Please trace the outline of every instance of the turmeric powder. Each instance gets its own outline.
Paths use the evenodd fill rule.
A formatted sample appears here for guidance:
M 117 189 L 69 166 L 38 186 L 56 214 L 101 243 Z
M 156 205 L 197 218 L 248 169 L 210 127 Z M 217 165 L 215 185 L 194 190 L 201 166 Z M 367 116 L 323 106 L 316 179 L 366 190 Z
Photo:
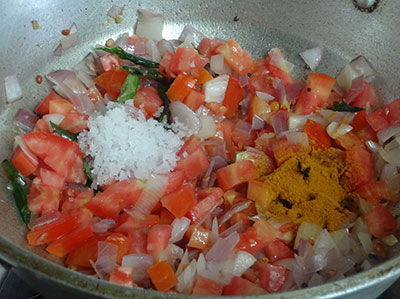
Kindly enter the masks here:
M 257 207 L 261 213 L 276 215 L 288 215 L 295 223 L 308 222 L 314 223 L 326 228 L 331 231 L 339 229 L 342 223 L 346 221 L 350 212 L 339 204 L 345 199 L 347 194 L 344 188 L 340 184 L 339 178 L 344 168 L 344 159 L 342 150 L 334 148 L 330 148 L 324 151 L 315 150 L 310 153 L 301 153 L 291 158 L 279 167 L 271 174 L 266 177 L 265 183 L 271 186 L 274 193 L 277 197 L 266 205 L 258 205 Z

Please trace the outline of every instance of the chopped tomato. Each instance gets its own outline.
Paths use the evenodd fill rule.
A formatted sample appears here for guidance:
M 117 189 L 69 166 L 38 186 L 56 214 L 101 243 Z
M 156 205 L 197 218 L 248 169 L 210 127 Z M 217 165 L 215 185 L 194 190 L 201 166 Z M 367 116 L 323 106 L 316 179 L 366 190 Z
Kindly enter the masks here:
M 194 87 L 196 83 L 196 79 L 192 76 L 188 75 L 179 74 L 170 86 L 166 93 L 169 98 L 172 102 L 176 101 L 180 101 L 183 102 L 186 97 Z
M 189 137 L 181 148 L 179 152 L 178 153 L 178 157 L 179 155 L 182 159 L 185 152 L 188 154 L 191 154 L 199 149 L 201 149 L 201 145 L 196 136 L 194 135 L 193 135 Z
M 87 123 L 88 117 L 89 116 L 78 113 L 71 113 L 64 115 L 64 119 L 62 121 L 59 125 L 60 128 L 69 131 L 73 133 L 79 133 L 86 129 L 87 129 Z
M 214 55 L 217 54 L 216 51 L 216 50 L 219 46 L 223 44 L 223 41 L 219 39 L 214 38 L 216 39 L 203 38 L 200 43 L 198 48 L 200 53 L 201 54 L 209 58 Z
M 390 126 L 390 124 L 387 118 L 387 112 L 386 108 L 381 108 L 366 116 L 366 119 L 368 123 L 375 132 L 377 132 Z
M 198 275 L 196 279 L 196 281 L 193 288 L 192 295 L 207 296 L 218 296 L 222 295 L 223 290 L 224 286 L 217 282 L 199 275 Z
M 319 123 L 309 119 L 307 119 L 304 129 L 304 131 L 307 135 L 309 140 L 312 147 L 316 149 L 323 149 L 321 150 L 328 149 L 331 145 L 331 139 L 326 130 L 325 126 Z
M 259 272 L 259 282 L 262 287 L 270 293 L 273 293 L 281 291 L 285 282 L 286 278 L 286 270 L 283 266 L 270 264 L 265 263 L 257 261 L 254 266 L 255 270 Z
M 238 212 L 239 213 L 235 213 L 230 220 L 230 224 L 231 226 L 241 221 L 242 225 L 243 228 L 246 229 L 251 226 L 251 221 L 246 213 Z
M 122 257 L 127 254 L 129 248 L 129 244 L 128 237 L 120 233 L 111 233 L 104 241 L 115 245 L 118 247 L 117 256 L 117 264 L 121 264 Z
M 263 182 L 255 180 L 250 180 L 248 184 L 247 194 L 247 198 L 254 201 L 257 205 L 258 207 L 262 209 L 266 209 L 272 201 L 276 199 L 277 198 L 279 194 L 278 194 L 274 191 L 272 186 L 266 182 Z
M 240 47 L 240 46 L 234 39 L 230 39 L 216 49 L 216 52 L 223 55 L 226 63 L 236 72 L 240 75 L 243 75 L 251 72 L 253 67 L 253 61 L 250 55 Z
M 56 173 L 56 172 L 43 168 L 41 168 L 40 171 L 40 176 L 42 183 L 43 184 L 47 186 L 55 188 L 61 190 L 63 189 L 65 179 L 61 176 Z
M 129 240 L 128 247 L 128 254 L 146 254 L 147 252 L 147 237 L 146 233 L 142 230 L 130 230 L 128 233 L 128 242 Z
M 188 212 L 186 217 L 187 217 L 194 223 L 200 220 L 205 216 L 206 216 L 209 211 L 219 203 L 222 196 L 222 194 L 217 191 L 216 192 L 212 192 L 203 199 L 201 200 Z
M 329 76 L 324 74 L 314 73 L 309 73 L 305 88 L 304 88 L 299 97 L 294 108 L 294 113 L 305 115 L 314 112 L 318 107 L 322 107 L 327 100 L 336 81 L 335 79 Z
M 199 76 L 198 76 L 196 84 L 198 85 L 203 84 L 213 79 L 212 75 L 204 68 L 201 68 L 199 71 Z
M 105 55 L 100 57 L 101 62 L 103 67 L 103 69 L 105 72 L 109 71 L 114 70 L 122 66 L 123 64 L 122 60 L 120 59 L 118 55 L 114 54 L 109 54 L 109 53 Z
M 49 103 L 49 113 L 53 114 L 54 113 L 63 114 L 63 115 L 71 113 L 75 113 L 77 112 L 75 107 L 69 100 L 63 99 L 55 99 L 50 102 Z
M 372 105 L 374 104 L 374 102 L 376 94 L 375 89 L 372 85 L 367 82 L 363 81 L 363 90 L 355 97 L 350 101 L 348 103 L 349 105 L 363 108 L 367 108 L 367 104 Z
M 394 202 L 398 202 L 398 197 L 397 195 L 390 192 L 388 188 L 387 183 L 384 181 L 371 181 L 371 182 L 361 187 L 355 191 L 355 192 L 359 194 L 359 196 L 365 200 L 375 204 L 379 203 L 382 200 L 386 200 Z
M 346 150 L 347 150 L 354 146 L 357 146 L 365 148 L 364 142 L 356 135 L 351 131 L 347 133 L 347 134 L 339 136 L 339 137 L 335 139 L 335 142 L 342 148 Z
M 262 241 L 257 240 L 257 236 L 256 231 L 254 227 L 249 227 L 246 232 L 240 233 L 239 232 L 240 239 L 236 247 L 237 250 L 245 251 L 253 255 L 254 255 L 262 249 L 264 245 Z
M 164 195 L 166 195 L 176 190 L 181 187 L 183 183 L 185 178 L 185 174 L 183 170 L 178 170 L 167 174 L 162 174 L 161 176 L 167 177 L 168 181 L 167 182 L 167 186 L 166 186 L 164 191 Z
M 223 294 L 223 295 L 227 296 L 246 295 L 250 295 L 263 294 L 267 292 L 262 288 L 246 279 L 239 277 L 235 276 L 228 285 L 224 287 Z
M 145 214 L 137 211 L 131 211 L 130 214 L 126 213 L 122 213 L 119 218 L 115 231 L 120 233 L 124 233 L 126 234 L 133 230 L 136 230 L 153 226 L 159 224 L 160 220 L 158 215 L 149 214 Z
M 144 183 L 141 180 L 131 179 L 117 182 L 108 187 L 105 191 L 97 193 L 85 206 L 95 215 L 102 218 L 117 218 L 119 213 L 125 208 L 129 207 L 135 204 L 136 201 L 139 197 L 144 187 Z
M 158 261 L 159 256 L 164 250 L 167 247 L 169 239 L 171 235 L 172 227 L 171 225 L 162 225 L 158 224 L 151 227 L 148 233 L 147 238 L 147 253 L 153 256 L 154 261 Z
M 368 124 L 367 126 L 356 132 L 355 133 L 356 136 L 360 138 L 363 142 L 370 140 L 375 141 L 373 142 L 378 142 L 377 134 L 375 132 Z
M 128 287 L 133 287 L 133 268 L 130 266 L 119 266 L 114 269 L 110 275 L 109 281 L 116 284 Z
M 46 249 L 49 253 L 61 258 L 65 256 L 77 248 L 81 246 L 93 235 L 93 231 L 91 226 L 82 226 L 84 227 L 79 227 L 75 230 L 63 236 L 50 244 Z
M 210 110 L 210 111 L 216 115 L 224 115 L 227 110 L 227 108 L 223 105 L 221 103 L 215 102 L 208 102 L 210 103 L 205 103 L 205 105 L 204 106 Z
M 216 171 L 217 180 L 220 187 L 225 191 L 248 181 L 258 178 L 258 172 L 257 168 L 252 161 L 248 160 L 243 160 L 234 163 L 225 167 L 221 168 Z
M 184 216 L 187 212 L 195 206 L 197 202 L 194 190 L 190 185 L 183 185 L 180 189 L 165 196 L 161 198 L 161 202 L 164 207 L 172 213 L 175 217 L 180 218 Z
M 90 238 L 81 246 L 77 248 L 70 253 L 69 253 L 67 258 L 65 262 L 67 266 L 78 266 L 88 268 L 92 268 L 92 263 L 91 265 L 90 260 L 94 262 L 97 260 L 97 256 L 98 244 L 99 241 L 104 241 L 107 235 L 100 236 L 95 235 Z
M 325 108 L 329 108 L 333 106 L 334 102 L 341 102 L 343 99 L 343 97 L 337 93 L 333 90 L 332 90 L 326 102 L 322 107 Z
M 265 121 L 269 121 L 271 115 L 271 111 L 270 106 L 267 102 L 267 101 L 261 99 L 257 96 L 253 96 L 250 100 L 250 103 L 248 113 L 248 117 L 249 121 L 252 121 L 253 117 L 256 115 L 263 119 Z
M 133 99 L 135 107 L 140 108 L 142 108 L 146 113 L 146 118 L 149 118 L 153 116 L 153 115 L 163 103 L 161 99 L 158 94 L 157 90 L 154 87 L 150 86 L 148 87 L 142 88 L 138 90 Z
M 172 223 L 176 217 L 170 212 L 167 209 L 163 208 L 162 207 L 160 214 L 160 224 L 168 224 L 168 225 Z
M 178 48 L 175 53 L 172 59 L 170 67 L 173 72 L 177 74 L 192 75 L 190 76 L 198 77 L 199 73 L 199 69 L 202 68 L 200 60 L 200 56 L 198 52 L 193 48 Z
M 353 131 L 356 132 L 362 129 L 367 126 L 368 126 L 368 123 L 366 119 L 366 111 L 364 110 L 357 112 L 351 123 L 352 128 L 353 126 Z
M 60 201 L 62 196 L 60 190 L 56 188 L 50 187 L 43 184 L 42 183 L 39 177 L 38 177 L 33 180 L 32 184 L 29 189 L 29 194 L 27 195 L 28 207 L 31 212 L 38 213 L 42 215 L 51 212 L 58 210 Z
M 195 227 L 189 241 L 187 245 L 189 247 L 196 248 L 202 250 L 206 248 L 211 239 L 211 231 L 200 226 L 196 226 L 198 227 Z
M 243 99 L 244 93 L 244 89 L 240 86 L 239 81 L 231 76 L 230 75 L 224 98 L 222 103 L 227 109 L 224 115 L 227 117 L 231 117 L 238 113 L 238 108 L 239 104 Z
M 382 238 L 387 236 L 396 232 L 397 224 L 396 220 L 388 210 L 384 206 L 377 204 L 371 211 L 367 213 L 365 217 L 367 222 L 368 228 L 373 237 Z
M 281 51 L 277 48 L 273 48 L 275 49 L 272 49 L 270 53 L 271 53 L 266 59 L 266 64 L 268 68 L 270 71 L 272 77 L 276 77 L 283 81 L 283 82 L 285 86 L 290 84 L 293 83 L 293 78 L 286 64 L 286 62 Z M 274 61 L 272 65 L 271 63 L 272 58 Z
M 94 79 L 94 82 L 99 86 L 104 89 L 107 94 L 108 92 L 108 94 L 112 100 L 115 100 L 120 94 L 121 88 L 125 80 L 129 73 L 125 70 L 121 68 L 117 69 L 106 72 L 103 73 Z
M 43 132 L 32 132 L 23 136 L 22 138 L 30 150 L 45 162 L 49 166 L 60 175 L 66 178 L 66 182 L 77 183 L 86 183 L 86 176 L 83 170 L 83 163 L 82 154 L 77 143 L 68 140 L 64 138 Z
M 200 148 L 189 154 L 188 156 L 181 158 L 176 165 L 175 170 L 183 170 L 185 173 L 186 181 L 190 181 L 197 178 L 201 174 L 205 173 L 209 166 L 208 160 L 203 150 Z
M 47 95 L 43 101 L 39 104 L 35 110 L 35 112 L 42 115 L 49 114 L 49 103 L 54 100 L 60 99 L 64 99 L 56 93 L 52 91 Z
M 255 70 L 251 75 L 248 80 L 248 88 L 251 92 L 254 96 L 255 95 L 257 91 L 269 94 L 272 96 L 275 96 L 275 90 L 273 87 L 272 82 L 272 78 L 270 72 L 270 71 L 264 64 L 264 60 L 257 60 L 255 63 Z
M 34 127 L 33 132 L 45 132 L 50 133 L 50 129 L 47 123 L 44 119 L 38 119 Z
M 205 99 L 205 97 L 204 93 L 198 90 L 194 89 L 192 89 L 189 93 L 187 97 L 184 99 L 183 103 L 195 112 L 203 103 Z
M 162 291 L 164 292 L 169 290 L 178 284 L 178 280 L 174 272 L 169 264 L 165 261 L 162 261 L 156 264 L 155 264 L 148 269 L 147 272 L 149 276 L 151 281 L 155 287 L 158 291 Z
M 285 138 L 280 138 L 282 139 L 274 140 L 274 141 L 272 145 L 272 151 L 275 161 L 278 167 L 279 166 L 283 164 L 283 163 L 293 157 L 298 153 L 303 152 L 308 152 L 310 148 L 307 148 L 300 143 L 296 144 L 289 144 L 288 140 Z
M 392 125 L 400 123 L 400 98 L 385 106 L 389 111 L 387 115 L 387 118 L 390 124 Z
M 346 162 L 345 171 L 341 178 L 341 182 L 345 189 L 349 191 L 357 189 L 370 182 L 373 176 L 374 171 L 373 166 L 371 155 L 367 150 L 362 147 L 358 146 L 354 146 L 346 151 Z
M 266 256 L 269 260 L 272 263 L 279 260 L 289 258 L 294 258 L 294 252 L 280 240 L 274 240 L 274 241 L 267 243 L 265 247 L 264 246 L 264 251 Z
M 25 154 L 25 152 L 19 147 L 17 147 L 13 154 L 12 159 L 11 157 L 11 162 L 21 173 L 24 177 L 26 177 L 33 173 L 34 173 L 37 168 L 39 163 L 36 157 L 34 155 L 32 158 Z
M 173 58 L 173 54 L 168 51 L 166 51 L 160 62 L 160 66 L 158 70 L 160 74 L 161 74 L 167 78 L 169 79 L 176 78 L 176 74 L 172 72 L 171 67 L 171 63 Z

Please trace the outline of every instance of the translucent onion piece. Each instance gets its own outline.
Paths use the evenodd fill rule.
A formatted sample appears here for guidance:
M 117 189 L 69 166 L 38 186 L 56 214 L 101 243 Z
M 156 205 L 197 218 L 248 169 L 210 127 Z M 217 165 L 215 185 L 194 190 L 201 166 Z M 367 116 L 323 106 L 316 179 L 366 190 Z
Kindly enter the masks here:
M 7 103 L 12 103 L 22 98 L 22 90 L 17 77 L 14 75 L 9 76 L 5 77 L 4 81 Z
M 263 92 L 257 91 L 256 92 L 257 97 L 263 100 L 268 102 L 273 100 L 274 98 L 275 100 L 275 97 L 269 94 Z
M 322 58 L 323 52 L 323 48 L 321 47 L 314 47 L 316 48 L 309 49 L 305 51 L 304 51 L 299 54 L 306 64 L 309 66 L 311 70 L 313 70 L 317 67 L 320 62 Z
M 228 84 L 229 79 L 229 75 L 221 75 L 209 81 L 204 84 L 205 98 L 205 102 L 210 103 L 208 102 L 213 102 L 222 103 L 224 99 L 225 94 Z
M 138 18 L 136 28 L 136 35 L 140 37 L 144 37 L 151 40 L 158 41 L 162 39 L 163 22 L 164 18 L 163 14 L 161 14 L 149 9 L 138 9 Z
M 187 217 L 184 217 L 180 218 L 175 218 L 171 225 L 172 225 L 171 238 L 170 236 L 169 243 L 175 243 L 180 241 L 183 237 L 185 233 L 189 227 L 190 223 L 190 219 L 186 218 Z
M 52 127 L 50 122 L 51 122 L 57 125 L 57 126 L 64 120 L 65 116 L 61 114 L 53 113 L 51 114 L 47 114 L 43 116 L 43 118 L 46 122 L 51 133 L 52 132 L 55 130 Z
M 392 149 L 394 150 L 387 151 L 381 148 L 380 147 L 379 152 L 380 156 L 387 162 L 392 165 L 398 167 L 400 166 L 400 148 Z
M 151 255 L 145 254 L 131 254 L 123 256 L 122 261 L 122 266 L 129 266 L 133 267 L 134 271 L 133 272 L 133 281 L 136 283 L 140 282 L 148 276 L 146 271 L 149 268 L 153 265 L 153 258 Z
M 394 136 L 400 136 L 400 124 L 395 124 L 395 125 L 388 127 L 379 131 L 377 134 L 378 139 L 380 144 L 382 145 L 387 141 Z
M 201 123 L 201 128 L 196 135 L 197 137 L 201 139 L 205 139 L 214 136 L 216 133 L 216 126 L 215 121 L 212 116 L 200 116 L 199 119 Z
M 35 125 L 39 118 L 29 111 L 25 109 L 21 108 L 20 108 L 14 117 L 13 122 L 15 125 L 27 132 L 32 131 Z
M 202 39 L 205 38 L 204 34 L 189 25 L 185 25 L 185 26 L 179 37 L 179 41 L 184 42 L 190 36 L 192 41 L 193 41 L 195 47 L 198 47 Z
M 168 182 L 168 178 L 166 176 L 158 175 L 152 175 L 148 179 L 144 188 L 144 189 L 134 206 L 134 210 L 147 214 L 150 214 L 161 198 L 164 194 Z
M 201 128 L 201 122 L 198 116 L 188 107 L 183 103 L 178 101 L 176 101 L 170 104 L 170 106 L 171 114 L 173 118 L 177 118 L 179 122 L 183 124 L 187 129 L 195 134 L 197 134 Z

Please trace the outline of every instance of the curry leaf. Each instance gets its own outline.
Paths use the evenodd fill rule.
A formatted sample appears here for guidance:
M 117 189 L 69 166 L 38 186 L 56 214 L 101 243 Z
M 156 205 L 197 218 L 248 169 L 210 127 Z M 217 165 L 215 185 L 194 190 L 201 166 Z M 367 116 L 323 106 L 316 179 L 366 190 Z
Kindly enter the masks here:
M 333 104 L 334 105 L 330 108 L 329 109 L 334 111 L 349 112 L 357 112 L 363 110 L 363 108 L 358 107 L 354 106 L 351 106 L 344 101 L 340 102 L 335 101 Z
M 172 124 L 171 119 L 171 113 L 169 107 L 170 101 L 166 93 L 168 86 L 167 86 L 163 84 L 159 84 L 158 87 L 158 93 L 163 102 L 163 110 L 159 118 L 158 119 L 159 122 L 163 122 L 167 124 L 165 127 L 165 128 L 169 128 L 168 125 Z

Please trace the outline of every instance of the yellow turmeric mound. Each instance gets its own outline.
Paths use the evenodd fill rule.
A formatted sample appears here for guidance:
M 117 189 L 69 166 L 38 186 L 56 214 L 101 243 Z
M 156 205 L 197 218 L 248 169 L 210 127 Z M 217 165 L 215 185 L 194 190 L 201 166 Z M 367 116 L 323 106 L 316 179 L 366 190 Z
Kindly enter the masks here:
M 271 186 L 277 197 L 264 207 L 263 213 L 277 215 L 287 215 L 295 222 L 299 223 L 304 222 L 310 222 L 326 228 L 331 231 L 339 229 L 341 225 L 347 218 L 350 212 L 341 206 L 340 202 L 344 200 L 346 196 L 346 192 L 339 182 L 340 176 L 344 168 L 344 159 L 342 150 L 334 148 L 330 148 L 325 151 L 314 151 L 309 154 L 301 154 L 288 160 L 278 168 L 271 174 L 266 177 L 265 183 Z

